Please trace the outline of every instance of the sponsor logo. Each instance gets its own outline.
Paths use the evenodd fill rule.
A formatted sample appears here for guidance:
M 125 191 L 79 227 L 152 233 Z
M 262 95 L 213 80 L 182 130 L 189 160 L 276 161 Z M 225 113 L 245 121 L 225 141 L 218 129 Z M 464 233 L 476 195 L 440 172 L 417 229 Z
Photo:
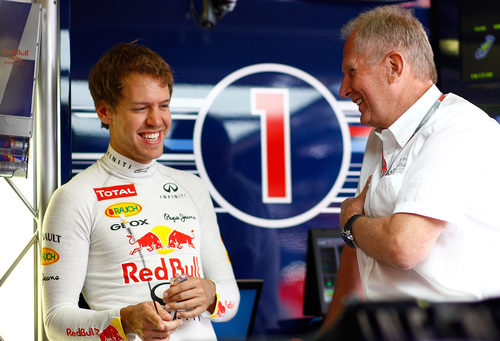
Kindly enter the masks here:
M 222 303 L 222 302 L 219 301 L 218 304 L 218 308 L 216 313 L 218 317 L 222 317 L 225 313 L 226 308 L 224 306 Z
M 152 165 L 149 166 L 145 168 L 139 169 L 134 170 L 134 173 L 147 173 L 152 166 Z
M 54 276 L 52 275 L 48 275 L 42 274 L 42 280 L 43 282 L 52 281 L 58 281 L 60 279 L 58 274 Z
M 97 197 L 98 201 L 113 199 L 127 197 L 138 196 L 134 184 L 125 184 L 127 185 L 109 186 L 111 187 L 94 188 L 94 191 Z
M 60 243 L 61 237 L 62 236 L 54 234 L 52 233 L 44 233 L 42 239 L 43 237 L 43 241 L 48 241 L 56 243 Z
M 12 65 L 21 66 L 26 64 L 26 62 L 24 60 L 17 56 L 9 56 L 8 59 L 3 62 L 4 64 L 8 65 Z
M 133 216 L 141 212 L 142 208 L 140 204 L 129 202 L 123 202 L 125 203 L 120 203 L 114 204 L 105 209 L 105 215 L 112 218 L 116 218 L 120 216 L 121 212 L 122 213 L 126 216 L 125 217 Z
M 187 198 L 187 195 L 184 193 L 177 193 L 175 194 L 164 194 L 160 195 L 160 198 L 163 199 L 178 199 Z
M 186 246 L 196 249 L 193 243 L 194 235 L 194 230 L 191 230 L 191 236 L 168 227 L 159 225 L 154 227 L 152 230 L 134 241 L 135 237 L 131 235 L 127 235 L 130 246 L 133 245 L 133 250 L 128 254 L 132 255 L 144 249 L 150 252 L 156 251 L 161 254 L 167 254 L 177 249 L 181 249 Z
M 120 341 L 125 340 L 120 334 L 120 333 L 116 327 L 112 325 L 108 325 L 99 335 L 100 340 L 105 341 Z
M 12 50 L 4 47 L 3 50 L 3 54 L 7 56 L 29 56 L 29 50 L 27 49 L 23 51 L 19 49 L 14 49 Z
M 60 255 L 54 250 L 50 248 L 44 247 L 41 252 L 42 259 L 41 260 L 41 265 L 50 265 L 55 263 L 60 260 Z
M 192 220 L 192 219 L 196 220 L 196 217 L 194 216 L 185 215 L 181 213 L 177 215 L 171 215 L 167 213 L 164 214 L 164 219 L 168 221 L 171 221 L 175 223 L 179 221 L 181 222 L 185 222 L 187 220 Z
M 191 277 L 200 277 L 199 257 L 193 256 L 192 260 L 192 264 L 182 264 L 181 260 L 174 258 L 169 258 L 168 261 L 169 262 L 168 267 L 165 258 L 160 259 L 160 265 L 154 268 L 145 267 L 143 268 L 138 268 L 137 264 L 132 262 L 122 264 L 122 270 L 124 282 L 125 284 L 142 282 L 146 282 L 154 280 L 167 280 L 167 281 L 177 273 L 186 274 Z
M 129 224 L 131 227 L 135 227 L 145 225 L 149 225 L 149 222 L 148 224 L 147 219 L 140 219 L 138 220 L 133 220 L 129 222 Z M 120 224 L 114 224 L 110 226 L 111 231 L 115 231 L 119 230 L 124 227 Z
M 99 329 L 95 328 L 90 328 L 86 329 L 82 328 L 78 328 L 78 330 L 77 331 L 73 331 L 71 328 L 67 328 L 66 331 L 66 335 L 68 336 L 77 337 L 96 336 L 99 334 Z
M 107 151 L 106 154 L 106 155 L 108 158 L 110 160 L 115 163 L 115 164 L 120 165 L 124 168 L 130 169 L 132 166 L 132 164 L 130 164 L 127 162 L 120 159 L 116 156 Z
M 234 309 L 235 304 L 234 301 L 231 301 L 225 300 L 225 304 L 228 309 Z
M 163 189 L 167 192 L 169 193 L 173 192 L 177 192 L 178 190 L 178 186 L 174 183 L 167 183 L 163 185 Z

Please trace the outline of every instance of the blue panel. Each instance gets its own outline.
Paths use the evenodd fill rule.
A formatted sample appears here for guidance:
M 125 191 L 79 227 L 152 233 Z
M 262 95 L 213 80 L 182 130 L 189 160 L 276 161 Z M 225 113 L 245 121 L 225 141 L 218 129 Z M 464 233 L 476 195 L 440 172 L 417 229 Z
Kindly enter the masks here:
M 326 195 L 338 177 L 344 155 L 349 161 L 347 175 L 338 192 L 318 214 L 295 226 L 276 228 L 263 227 L 236 217 L 219 202 L 214 200 L 221 232 L 237 278 L 262 278 L 264 282 L 253 335 L 277 336 L 300 335 L 309 331 L 302 312 L 303 300 L 308 298 L 304 292 L 307 232 L 312 227 L 338 227 L 338 214 L 342 199 L 353 195 L 357 186 L 366 135 L 349 136 L 350 150 L 344 144 L 340 124 L 323 96 L 319 96 L 307 83 L 289 75 L 268 72 L 239 79 L 226 89 L 232 93 L 226 97 L 217 97 L 209 108 L 201 129 L 201 158 L 211 182 L 228 202 L 247 215 L 273 220 L 287 218 L 307 211 Z M 252 0 L 238 2 L 234 11 L 226 15 L 213 30 L 207 31 L 195 25 L 189 16 L 189 0 L 141 2 L 126 0 L 116 4 L 95 0 L 71 2 L 71 74 L 72 128 L 73 174 L 90 165 L 98 154 L 105 151 L 108 139 L 106 132 L 101 129 L 85 84 L 90 69 L 102 53 L 116 43 L 136 40 L 161 54 L 174 69 L 175 80 L 172 103 L 173 125 L 164 146 L 168 157 L 159 162 L 200 175 L 193 149 L 196 123 L 200 119 L 198 115 L 214 87 L 227 76 L 245 67 L 261 63 L 279 63 L 305 72 L 321 83 L 339 103 L 342 116 L 350 127 L 359 124 L 359 114 L 353 102 L 338 97 L 342 74 L 340 69 L 343 43 L 339 37 L 340 27 L 361 11 L 374 6 L 373 2 Z M 297 89 L 316 98 L 290 112 L 290 138 L 292 173 L 292 203 L 263 204 L 262 199 L 261 144 L 260 119 L 250 112 L 250 94 L 244 91 L 258 87 L 290 89 L 290 103 L 298 102 Z M 243 89 L 241 98 L 231 96 Z M 418 12 L 425 20 L 426 9 Z

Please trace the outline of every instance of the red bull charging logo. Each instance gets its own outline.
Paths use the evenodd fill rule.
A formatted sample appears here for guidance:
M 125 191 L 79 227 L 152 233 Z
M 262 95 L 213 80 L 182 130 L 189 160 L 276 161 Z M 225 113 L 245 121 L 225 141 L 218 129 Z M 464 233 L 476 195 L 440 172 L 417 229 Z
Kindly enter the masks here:
M 195 249 L 193 242 L 194 237 L 194 231 L 191 229 L 191 236 L 168 227 L 159 225 L 154 227 L 151 232 L 146 233 L 135 241 L 133 239 L 133 235 L 127 235 L 129 244 L 133 245 L 133 250 L 128 254 L 133 255 L 139 251 L 146 250 L 150 252 L 156 251 L 161 254 L 167 254 L 177 249 L 181 249 L 186 246 Z

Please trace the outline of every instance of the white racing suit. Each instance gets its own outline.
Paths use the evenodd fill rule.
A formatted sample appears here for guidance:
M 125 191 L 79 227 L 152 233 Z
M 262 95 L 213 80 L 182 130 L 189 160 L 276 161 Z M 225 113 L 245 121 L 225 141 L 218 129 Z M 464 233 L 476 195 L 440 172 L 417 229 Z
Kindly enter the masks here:
M 54 193 L 44 219 L 42 238 L 42 285 L 44 319 L 47 335 L 52 340 L 98 339 L 105 340 L 139 340 L 135 334 L 124 334 L 120 319 L 120 308 L 151 300 L 151 293 L 148 286 L 149 281 L 155 295 L 161 299 L 164 291 L 170 286 L 170 280 L 176 273 L 210 279 L 216 284 L 217 302 L 215 311 L 185 321 L 171 336 L 171 340 L 216 340 L 211 321 L 227 321 L 235 315 L 239 304 L 239 293 L 229 259 L 221 238 L 210 196 L 199 178 L 190 173 L 166 167 L 154 161 L 146 165 L 135 162 L 117 153 L 110 146 L 105 155 Z M 78 306 L 80 291 L 91 309 L 82 309 Z M 125 229 L 120 223 L 120 213 L 124 214 L 131 228 Z

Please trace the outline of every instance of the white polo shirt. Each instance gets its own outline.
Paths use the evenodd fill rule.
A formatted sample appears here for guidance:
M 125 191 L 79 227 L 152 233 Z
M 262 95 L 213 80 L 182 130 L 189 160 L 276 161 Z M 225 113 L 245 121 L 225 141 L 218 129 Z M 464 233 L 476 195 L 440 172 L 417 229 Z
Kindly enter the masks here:
M 437 87 L 433 86 L 389 128 L 382 130 L 374 129 L 369 137 L 365 153 L 358 192 L 363 188 L 369 176 L 373 175 L 364 208 L 366 215 L 374 217 L 388 216 L 399 212 L 412 213 L 447 221 L 447 225 L 426 260 L 411 270 L 399 270 L 374 260 L 358 248 L 357 255 L 362 284 L 367 298 L 371 300 L 412 299 L 416 298 L 434 301 L 454 301 L 477 300 L 500 295 L 500 217 L 498 213 L 500 206 L 500 125 L 477 107 L 456 95 L 449 93 L 420 130 L 412 137 L 425 115 L 442 94 Z M 382 151 L 388 168 L 386 176 L 381 177 Z

